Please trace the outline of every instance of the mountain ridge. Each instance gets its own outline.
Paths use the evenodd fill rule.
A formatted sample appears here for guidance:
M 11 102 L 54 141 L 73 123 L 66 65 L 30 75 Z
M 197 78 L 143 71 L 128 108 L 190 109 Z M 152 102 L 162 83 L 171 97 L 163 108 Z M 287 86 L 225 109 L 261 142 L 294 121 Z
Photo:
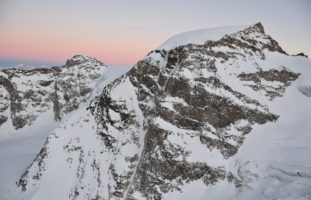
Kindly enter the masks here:
M 48 197 L 56 199 L 173 199 L 180 199 L 190 195 L 195 199 L 203 199 L 209 196 L 219 199 L 226 199 L 225 194 L 212 192 L 210 188 L 218 187 L 217 191 L 228 188 L 228 195 L 232 198 L 247 199 L 252 198 L 252 187 L 258 199 L 284 195 L 278 192 L 278 185 L 272 185 L 275 190 L 267 191 L 263 186 L 257 195 L 255 185 L 259 184 L 265 174 L 255 174 L 257 167 L 247 168 L 252 164 L 245 164 L 239 156 L 239 150 L 245 140 L 255 134 L 258 127 L 268 127 L 272 124 L 277 124 L 284 119 L 284 113 L 275 108 L 275 103 L 291 94 L 299 95 L 305 106 L 309 98 L 299 90 L 299 83 L 309 88 L 309 82 L 305 81 L 310 71 L 305 67 L 311 64 L 308 59 L 290 57 L 270 36 L 265 34 L 263 26 L 258 23 L 242 30 L 226 35 L 215 41 L 210 41 L 199 44 L 190 43 L 170 49 L 157 49 L 151 52 L 124 75 L 107 85 L 90 103 L 87 109 L 78 109 L 68 121 L 64 122 L 50 135 L 41 151 L 19 180 L 18 187 L 23 191 L 18 198 L 40 199 Z M 304 174 L 305 182 L 293 179 L 305 185 L 295 192 L 291 199 L 307 197 L 310 182 L 306 170 L 300 170 L 299 174 Z M 195 195 L 188 187 L 200 188 L 208 193 L 202 195 L 199 190 Z M 67 179 L 61 188 L 57 186 L 66 174 Z M 278 176 L 287 178 L 286 173 Z M 292 183 L 283 181 L 284 186 Z M 276 167 L 275 163 L 267 167 Z M 288 166 L 284 165 L 284 170 L 288 170 Z M 299 62 L 300 66 L 292 66 Z M 271 172 L 259 171 L 263 173 L 275 173 Z
M 12 119 L 13 126 L 17 129 L 22 128 L 26 125 L 31 125 L 43 108 L 43 112 L 53 106 L 54 113 L 54 117 L 57 121 L 61 119 L 61 107 L 67 107 L 65 112 L 69 112 L 75 109 L 80 104 L 76 101 L 86 101 L 88 94 L 93 90 L 87 84 L 98 79 L 103 71 L 102 67 L 106 67 L 105 65 L 93 58 L 80 56 L 75 56 L 71 59 L 67 60 L 67 64 L 61 67 L 41 68 L 43 67 L 26 69 L 18 68 L 14 68 L 1 69 L 0 72 L 1 85 L 5 87 L 4 95 L 7 91 L 9 96 L 2 96 L 2 102 L 5 102 L 10 97 L 11 105 L 7 104 L 1 106 L 2 118 L 8 120 Z M 58 90 L 62 88 L 64 93 L 62 97 L 58 96 Z M 29 113 L 24 113 L 26 107 L 29 109 L 35 109 L 29 111 Z M 59 101 L 61 99 L 65 101 L 61 106 Z M 70 102 L 71 97 L 75 98 L 74 102 Z M 83 75 L 83 71 L 87 72 L 87 77 Z M 81 85 L 79 79 L 85 79 Z M 79 86 L 79 88 L 72 88 L 74 85 Z M 73 76 L 77 76 L 76 79 L 72 79 Z M 54 105 L 48 105 L 50 101 Z M 4 123 L 3 119 L 0 125 Z M 76 59 L 80 59 L 79 63 Z M 77 89 L 81 91 L 74 91 Z M 33 113 L 38 112 L 37 115 Z M 41 108 L 35 108 L 39 106 Z

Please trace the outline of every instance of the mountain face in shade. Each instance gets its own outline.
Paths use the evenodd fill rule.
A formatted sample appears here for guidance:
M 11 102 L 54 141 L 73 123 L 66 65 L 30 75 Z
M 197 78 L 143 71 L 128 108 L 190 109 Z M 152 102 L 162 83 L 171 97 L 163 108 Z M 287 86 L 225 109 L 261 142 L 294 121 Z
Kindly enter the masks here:
M 307 157 L 310 124 L 303 126 L 297 121 L 310 119 L 309 112 L 311 84 L 308 77 L 311 75 L 310 60 L 306 58 L 289 56 L 272 37 L 266 34 L 262 25 L 259 23 L 248 27 L 228 27 L 195 31 L 178 35 L 170 39 L 139 62 L 129 71 L 103 88 L 101 92 L 92 99 L 87 107 L 79 108 L 73 106 L 75 102 L 85 101 L 85 95 L 71 95 L 68 103 L 64 97 L 71 87 L 60 81 L 48 84 L 57 95 L 63 97 L 56 103 L 52 100 L 49 105 L 53 108 L 56 120 L 61 119 L 64 113 L 77 109 L 69 118 L 58 126 L 47 139 L 43 147 L 27 170 L 23 173 L 17 183 L 16 193 L 12 196 L 17 199 L 183 199 L 308 199 L 311 195 L 311 162 L 301 157 L 297 158 L 292 152 L 302 153 Z M 80 57 L 68 60 L 63 71 L 80 66 L 87 61 L 93 70 L 95 63 Z M 284 128 L 292 121 L 291 128 L 299 127 L 299 136 L 295 131 Z M 79 81 L 83 88 L 91 88 L 83 81 Z M 293 106 L 297 103 L 305 109 Z M 91 79 L 89 74 L 85 80 Z M 72 93 L 77 92 L 75 86 Z M 30 122 L 27 117 L 25 124 Z
M 42 113 L 52 110 L 55 120 L 61 120 L 63 115 L 77 109 L 81 103 L 85 102 L 89 98 L 97 80 L 99 79 L 107 67 L 102 63 L 93 58 L 77 55 L 67 61 L 65 65 L 61 67 L 43 68 L 33 68 L 29 69 L 21 68 L 9 68 L 0 70 L 0 85 L 1 95 L 0 99 L 1 103 L 0 108 L 0 126 L 12 126 L 16 129 L 20 129 L 27 125 L 31 125 L 40 115 Z

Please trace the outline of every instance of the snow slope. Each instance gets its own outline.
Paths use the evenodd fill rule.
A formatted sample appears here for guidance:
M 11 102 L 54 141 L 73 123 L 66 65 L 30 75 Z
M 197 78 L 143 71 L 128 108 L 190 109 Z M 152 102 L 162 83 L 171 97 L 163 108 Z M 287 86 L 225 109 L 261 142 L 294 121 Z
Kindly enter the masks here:
M 80 105 L 79 110 L 69 114 L 60 122 L 54 120 L 54 113 L 50 110 L 42 114 L 31 126 L 27 126 L 21 129 L 15 130 L 14 127 L 8 127 L 9 123 L 6 127 L 1 127 L 0 138 L 0 158 L 1 162 L 0 167 L 0 199 L 15 199 L 14 195 L 15 193 L 16 182 L 25 170 L 32 162 L 42 147 L 47 137 L 52 134 L 60 126 L 64 123 L 68 123 L 67 121 L 75 116 L 85 114 L 86 106 L 90 103 L 88 101 Z M 94 84 L 95 88 L 91 97 L 90 100 L 100 93 L 103 87 L 129 70 L 130 66 L 124 67 L 110 67 L 105 69 L 100 79 Z M 24 198 L 28 197 L 21 197 Z
M 249 188 L 237 198 L 240 199 L 289 199 L 294 200 L 311 198 L 311 160 L 309 156 L 311 149 L 310 143 L 311 139 L 311 98 L 303 94 L 300 90 L 301 84 L 310 88 L 311 84 L 310 80 L 311 72 L 311 60 L 303 57 L 290 57 L 282 55 L 273 55 L 266 53 L 270 65 L 282 65 L 284 62 L 290 64 L 292 70 L 302 74 L 298 79 L 287 91 L 284 97 L 272 102 L 269 106 L 273 113 L 277 113 L 280 117 L 276 123 L 270 123 L 264 126 L 255 126 L 252 134 L 247 138 L 239 151 L 231 161 L 231 165 L 235 164 L 235 168 L 246 179 L 250 180 Z

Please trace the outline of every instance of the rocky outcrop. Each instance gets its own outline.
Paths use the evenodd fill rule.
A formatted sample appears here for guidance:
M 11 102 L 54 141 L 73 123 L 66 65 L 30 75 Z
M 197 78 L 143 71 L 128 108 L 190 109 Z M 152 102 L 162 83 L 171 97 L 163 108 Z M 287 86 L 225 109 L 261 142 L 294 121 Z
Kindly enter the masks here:
M 26 125 L 30 125 L 37 119 L 39 115 L 51 109 L 54 114 L 54 120 L 61 120 L 62 116 L 76 109 L 89 98 L 96 83 L 103 74 L 106 66 L 102 63 L 93 58 L 82 56 L 74 56 L 73 58 L 68 60 L 64 66 L 60 67 L 27 69 L 11 68 L 0 70 L 0 90 L 4 91 L 0 98 L 2 104 L 0 104 L 0 114 L 6 119 L 11 118 L 13 125 L 16 129 L 22 128 Z M 2 119 L 2 125 L 5 123 Z
M 308 56 L 302 52 L 295 55 L 296 56 L 300 56 L 308 58 Z
M 11 116 L 2 116 L 2 119 L 4 119 L 0 125 L 7 121 L 8 117 L 11 117 L 12 119 L 13 126 L 17 127 L 15 128 L 20 128 L 24 126 L 26 124 L 26 120 L 19 116 L 19 112 L 22 111 L 22 106 L 20 101 L 21 101 L 16 88 L 16 85 L 13 83 L 8 79 L 3 76 L 0 76 L 0 86 L 4 87 L 4 89 L 8 92 L 9 96 L 9 98 L 4 96 L 1 98 L 4 98 L 9 99 L 10 103 L 10 105 L 6 104 L 2 105 L 1 109 L 2 113 L 4 111 L 10 107 L 11 111 Z
M 273 69 L 266 71 L 260 70 L 254 73 L 247 73 L 249 74 L 244 73 L 244 72 L 238 75 L 241 81 L 248 83 L 244 85 L 251 87 L 251 88 L 256 91 L 260 90 L 264 91 L 266 96 L 268 96 L 271 100 L 275 98 L 275 97 L 279 97 L 283 95 L 285 91 L 286 87 L 287 87 L 294 81 L 298 78 L 299 74 L 292 72 L 286 68 L 282 68 L 284 69 L 278 70 Z M 276 84 L 271 84 L 271 82 L 278 83 Z M 270 82 L 270 85 L 269 83 L 267 84 L 266 82 Z

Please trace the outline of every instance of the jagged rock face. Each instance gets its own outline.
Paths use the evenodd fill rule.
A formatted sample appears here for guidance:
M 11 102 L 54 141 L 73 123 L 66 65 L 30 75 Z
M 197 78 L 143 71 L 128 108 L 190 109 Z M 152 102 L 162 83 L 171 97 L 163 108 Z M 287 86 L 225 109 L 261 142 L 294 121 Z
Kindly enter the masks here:
M 234 62 L 240 59 L 251 57 L 264 58 L 263 50 L 267 48 L 274 51 L 283 52 L 276 42 L 266 35 L 259 35 L 262 40 L 266 39 L 266 43 L 260 43 L 250 39 L 255 35 L 264 33 L 261 26 L 257 25 L 247 30 L 225 37 L 218 41 L 206 43 L 205 45 L 188 45 L 179 47 L 168 52 L 160 51 L 151 53 L 151 58 L 140 62 L 129 73 L 132 84 L 138 88 L 138 98 L 141 103 L 140 107 L 145 116 L 151 117 L 146 126 L 146 148 L 128 196 L 138 191 L 146 197 L 152 199 L 162 199 L 162 194 L 174 190 L 181 190 L 180 185 L 190 181 L 201 180 L 207 185 L 219 180 L 225 179 L 225 172 L 221 166 L 215 167 L 210 167 L 208 162 L 193 161 L 192 157 L 193 151 L 188 145 L 192 141 L 204 146 L 208 149 L 218 149 L 225 159 L 235 154 L 254 123 L 263 124 L 269 121 L 274 121 L 279 117 L 270 113 L 268 108 L 261 104 L 256 100 L 231 88 L 221 76 L 223 72 L 218 74 L 218 69 L 226 65 L 234 67 Z M 285 69 L 263 72 L 261 68 L 257 65 L 255 74 L 267 81 L 267 89 L 275 81 L 282 83 L 282 89 L 276 88 L 278 96 L 284 94 L 285 87 L 298 78 L 298 75 Z M 245 52 L 243 56 L 239 53 L 219 51 L 222 47 Z M 154 62 L 153 57 L 162 57 L 165 61 L 161 63 Z M 176 137 L 184 138 L 180 143 L 176 141 Z M 257 81 L 255 77 L 251 77 L 251 81 Z M 241 78 L 240 74 L 233 78 Z M 240 182 L 234 177 L 235 182 Z
M 69 59 L 65 65 L 61 67 L 24 69 L 9 68 L 0 70 L 0 109 L 1 119 L 11 119 L 13 126 L 17 129 L 24 127 L 26 125 L 31 125 L 38 117 L 42 113 L 53 110 L 55 120 L 61 120 L 64 115 L 78 108 L 81 103 L 85 102 L 89 98 L 97 80 L 101 77 L 106 67 L 105 65 L 95 59 L 82 56 L 75 56 L 71 59 Z M 9 120 L 1 120 L 0 125 L 7 121 L 9 124 Z
M 280 97 L 284 94 L 286 87 L 290 85 L 292 81 L 296 80 L 298 78 L 299 74 L 294 73 L 285 69 L 277 70 L 273 69 L 275 70 L 271 70 L 265 71 L 261 70 L 254 73 L 248 73 L 250 74 L 242 73 L 237 76 L 242 80 L 250 84 L 245 84 L 245 85 L 250 87 L 254 90 L 262 90 L 264 91 L 266 96 L 270 97 L 271 100 L 275 98 L 276 97 Z M 272 85 L 268 83 L 270 83 L 274 81 L 276 81 L 279 83 L 276 85 Z M 265 80 L 268 84 L 264 84 Z
M 182 186 L 191 182 L 197 182 L 209 186 L 219 181 L 227 181 L 237 187 L 242 187 L 247 183 L 226 169 L 226 160 L 236 153 L 254 124 L 263 124 L 276 121 L 278 117 L 277 113 L 270 113 L 267 103 L 284 94 L 285 90 L 300 75 L 282 66 L 261 67 L 259 63 L 265 61 L 265 52 L 285 53 L 279 45 L 269 36 L 265 34 L 261 24 L 257 24 L 244 30 L 224 37 L 217 41 L 210 41 L 202 45 L 188 44 L 168 51 L 159 49 L 151 52 L 145 59 L 139 62 L 124 76 L 113 82 L 104 89 L 101 95 L 95 98 L 90 105 L 88 112 L 69 122 L 55 131 L 55 135 L 49 137 L 42 151 L 31 166 L 22 176 L 18 184 L 24 191 L 32 191 L 39 182 L 58 183 L 58 179 L 52 179 L 51 174 L 60 173 L 52 167 L 52 162 L 62 169 L 68 178 L 73 180 L 74 186 L 70 186 L 58 197 L 73 199 L 165 199 L 166 194 L 182 190 Z M 52 155 L 63 155 L 56 162 Z M 77 134 L 77 127 L 69 124 L 76 124 L 80 130 Z

